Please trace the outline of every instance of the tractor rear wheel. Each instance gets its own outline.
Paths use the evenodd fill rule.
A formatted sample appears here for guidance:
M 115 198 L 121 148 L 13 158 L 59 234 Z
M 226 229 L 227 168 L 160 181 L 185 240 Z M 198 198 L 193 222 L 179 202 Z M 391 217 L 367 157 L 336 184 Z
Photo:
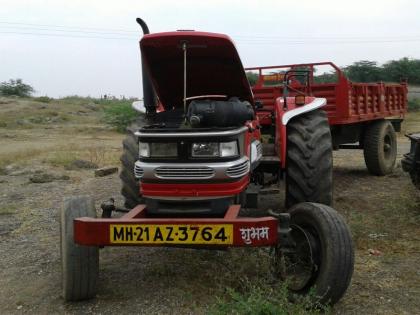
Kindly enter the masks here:
M 289 208 L 298 203 L 307 201 L 312 202 L 316 202 L 328 205 L 332 205 L 332 169 L 333 165 L 332 156 L 332 145 L 331 134 L 327 117 L 325 112 L 321 109 L 317 109 L 294 118 L 287 126 L 287 149 L 286 172 L 286 207 Z
M 366 129 L 363 140 L 364 157 L 367 168 L 371 174 L 381 176 L 391 173 L 393 170 L 395 165 L 397 153 L 397 143 L 395 130 L 390 122 L 385 120 L 380 120 L 369 125 Z
M 354 250 L 350 232 L 342 216 L 330 207 L 321 204 L 304 202 L 294 206 L 289 210 L 292 246 L 283 251 L 280 246 L 275 249 L 273 257 L 273 264 L 275 275 L 286 281 L 289 289 L 294 294 L 314 294 L 311 298 L 315 304 L 334 304 L 343 296 L 350 283 L 354 267 Z
M 120 175 L 119 175 L 122 182 L 122 186 L 121 193 L 125 200 L 124 205 L 126 208 L 131 209 L 144 201 L 140 194 L 139 187 L 139 182 L 134 175 L 134 166 L 135 162 L 138 158 L 139 150 L 137 138 L 134 133 L 136 131 L 140 128 L 142 122 L 138 122 L 126 129 L 128 133 L 126 137 L 123 141 L 123 153 L 120 159 L 122 165 Z
M 86 196 L 77 196 L 65 200 L 64 206 L 61 212 L 61 252 L 63 297 L 67 301 L 75 301 L 84 300 L 92 298 L 96 295 L 96 290 L 99 268 L 99 251 L 98 247 L 92 246 L 82 246 L 74 243 L 73 219 L 81 217 L 96 217 L 93 199 Z

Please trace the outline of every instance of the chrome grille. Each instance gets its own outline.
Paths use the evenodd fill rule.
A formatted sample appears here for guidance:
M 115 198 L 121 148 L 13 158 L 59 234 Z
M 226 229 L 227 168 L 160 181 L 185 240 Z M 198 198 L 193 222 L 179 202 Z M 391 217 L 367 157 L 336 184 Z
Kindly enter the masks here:
M 229 167 L 226 171 L 226 175 L 233 178 L 239 177 L 243 176 L 249 172 L 249 161 L 246 161 L 242 163 L 234 166 Z
M 139 165 L 135 164 L 134 169 L 134 174 L 136 178 L 142 178 L 144 174 L 144 172 L 143 167 L 142 169 Z
M 156 177 L 170 179 L 206 179 L 210 178 L 214 176 L 215 172 L 212 168 L 206 167 L 159 167 L 155 169 L 155 173 Z

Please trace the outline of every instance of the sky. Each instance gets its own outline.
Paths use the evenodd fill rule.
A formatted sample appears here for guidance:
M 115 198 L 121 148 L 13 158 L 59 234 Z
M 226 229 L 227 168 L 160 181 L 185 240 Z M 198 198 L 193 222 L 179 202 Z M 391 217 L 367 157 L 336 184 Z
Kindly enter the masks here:
M 245 66 L 262 66 L 327 61 L 332 61 L 342 67 L 359 60 L 374 60 L 380 63 L 404 57 L 420 58 L 420 1 L 392 0 L 371 1 L 367 0 L 340 1 L 336 0 L 239 1 L 217 0 L 208 1 L 190 0 L 165 1 L 157 0 L 120 0 L 116 1 L 98 0 L 0 0 L 0 81 L 6 81 L 12 78 L 21 78 L 36 89 L 36 94 L 57 97 L 76 95 L 97 97 L 103 94 L 131 97 L 142 97 L 140 59 L 138 42 L 141 36 L 141 31 L 134 19 L 141 16 L 148 24 L 151 32 L 173 31 L 179 29 L 190 29 L 228 34 L 234 41 Z

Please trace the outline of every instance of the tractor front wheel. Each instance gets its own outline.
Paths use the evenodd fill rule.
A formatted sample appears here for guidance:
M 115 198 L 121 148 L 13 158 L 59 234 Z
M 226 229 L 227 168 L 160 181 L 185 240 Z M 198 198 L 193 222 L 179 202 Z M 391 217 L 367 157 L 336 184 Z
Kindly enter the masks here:
M 311 298 L 315 304 L 334 304 L 343 296 L 350 283 L 354 266 L 354 251 L 350 232 L 342 216 L 330 207 L 315 203 L 300 203 L 291 208 L 290 212 L 291 244 L 286 250 L 278 246 L 273 253 L 275 275 L 286 281 L 290 291 L 297 294 L 314 294 Z
M 66 199 L 61 214 L 61 250 L 62 278 L 63 296 L 66 301 L 75 301 L 84 300 L 92 298 L 96 295 L 96 289 L 99 267 L 99 251 L 98 247 L 90 246 L 82 246 L 74 243 L 73 219 L 80 217 L 96 217 L 93 199 L 86 196 L 79 196 Z
M 331 134 L 328 121 L 326 114 L 321 108 L 301 115 L 292 119 L 287 126 L 287 149 L 286 172 L 286 208 L 289 208 L 298 203 L 307 201 L 310 202 L 316 202 L 328 205 L 332 205 L 332 169 L 333 165 L 332 156 L 332 145 Z
M 397 142 L 395 130 L 390 122 L 385 120 L 382 120 L 375 122 L 368 126 L 364 134 L 363 142 L 364 156 L 365 162 L 368 169 L 371 174 L 381 176 L 391 173 L 393 170 L 395 165 L 397 153 Z

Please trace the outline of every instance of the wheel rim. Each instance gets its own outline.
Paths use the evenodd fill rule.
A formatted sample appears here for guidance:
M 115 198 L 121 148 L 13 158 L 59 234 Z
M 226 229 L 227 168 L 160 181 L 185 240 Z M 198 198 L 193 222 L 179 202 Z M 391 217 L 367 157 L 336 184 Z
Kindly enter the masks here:
M 312 285 L 318 273 L 320 265 L 320 249 L 319 242 L 312 232 L 297 225 L 291 225 L 291 234 L 294 244 L 293 249 L 281 250 L 276 248 L 275 263 L 275 271 L 283 280 L 287 281 L 288 288 L 293 291 L 303 291 Z

